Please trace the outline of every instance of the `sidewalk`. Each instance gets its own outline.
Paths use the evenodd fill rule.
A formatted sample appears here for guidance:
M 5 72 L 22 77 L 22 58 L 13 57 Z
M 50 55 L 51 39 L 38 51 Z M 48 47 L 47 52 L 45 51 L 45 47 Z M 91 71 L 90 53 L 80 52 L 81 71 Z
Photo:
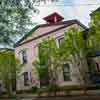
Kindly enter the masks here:
M 78 97 L 89 96 L 89 97 L 93 96 L 97 96 L 98 97 L 99 96 L 100 98 L 100 90 L 88 90 L 87 92 L 79 91 L 71 91 L 69 95 L 69 93 L 65 95 L 64 94 L 60 95 L 56 94 L 58 95 L 53 96 L 51 95 L 52 93 L 47 96 L 41 96 L 43 95 L 39 96 L 38 94 L 18 94 L 16 95 L 16 99 L 10 99 L 4 98 L 0 98 L 0 100 L 22 100 L 26 99 L 27 100 L 31 99 L 34 100 L 40 98 L 47 98 L 60 97 Z M 100 100 L 100 99 L 99 98 L 99 100 Z
M 92 96 L 94 95 L 95 97 L 95 95 L 100 96 L 100 90 L 88 90 L 87 92 L 79 91 L 71 91 L 69 95 L 69 92 L 67 95 L 61 94 L 63 95 L 55 95 L 58 96 L 62 96 L 60 97 L 69 96 L 85 96 L 83 95 Z M 21 94 L 17 95 L 17 98 L 34 98 L 34 99 L 38 97 L 56 97 L 51 95 L 47 96 L 41 96 L 43 95 L 39 96 L 38 94 Z

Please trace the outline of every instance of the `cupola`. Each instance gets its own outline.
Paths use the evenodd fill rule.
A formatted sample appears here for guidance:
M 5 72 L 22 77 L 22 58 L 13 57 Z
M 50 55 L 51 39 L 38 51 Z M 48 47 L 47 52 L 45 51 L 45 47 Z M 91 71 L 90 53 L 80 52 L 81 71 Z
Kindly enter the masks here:
M 64 18 L 59 14 L 56 12 L 53 13 L 43 18 L 46 22 L 50 24 L 53 23 L 61 22 Z

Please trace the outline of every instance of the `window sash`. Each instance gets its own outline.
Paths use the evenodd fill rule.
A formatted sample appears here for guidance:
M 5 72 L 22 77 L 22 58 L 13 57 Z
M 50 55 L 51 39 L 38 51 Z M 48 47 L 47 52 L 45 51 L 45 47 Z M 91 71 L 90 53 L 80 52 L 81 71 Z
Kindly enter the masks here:
M 65 73 L 64 71 L 63 75 L 64 77 L 64 81 L 69 81 L 70 79 L 70 73 Z
M 64 37 L 62 37 L 58 39 L 59 46 L 63 43 L 64 39 Z
M 24 72 L 24 85 L 27 86 L 29 85 L 28 82 L 29 81 L 28 72 Z
M 70 68 L 69 64 L 64 64 L 63 67 L 63 73 L 64 81 L 69 81 L 70 79 Z
M 23 50 L 22 53 L 22 58 L 23 64 L 27 63 L 27 55 L 26 50 Z

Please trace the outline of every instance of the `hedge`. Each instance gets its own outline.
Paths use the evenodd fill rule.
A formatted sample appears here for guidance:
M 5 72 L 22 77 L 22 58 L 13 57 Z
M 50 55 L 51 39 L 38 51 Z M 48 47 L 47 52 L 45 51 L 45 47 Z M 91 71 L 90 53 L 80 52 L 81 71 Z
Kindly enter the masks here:
M 63 91 L 77 91 L 81 90 L 79 91 L 84 90 L 99 90 L 100 88 L 100 84 L 89 84 L 87 85 L 73 85 L 67 86 L 59 87 L 56 85 L 50 85 L 44 88 L 39 88 L 33 87 L 33 88 L 28 90 L 24 90 L 16 91 L 17 94 L 28 93 L 37 93 L 50 92 Z

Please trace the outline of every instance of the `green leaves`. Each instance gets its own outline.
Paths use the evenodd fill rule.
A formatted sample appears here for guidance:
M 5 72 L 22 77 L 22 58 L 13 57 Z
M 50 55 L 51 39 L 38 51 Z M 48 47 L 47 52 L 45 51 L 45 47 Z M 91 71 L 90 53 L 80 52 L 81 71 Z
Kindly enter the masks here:
M 69 57 L 70 55 L 74 56 L 76 54 L 80 57 L 82 57 L 86 55 L 85 52 L 86 47 L 85 49 L 86 46 L 85 41 L 82 34 L 84 33 L 77 31 L 79 30 L 73 27 L 70 28 L 64 33 L 64 37 L 65 41 L 64 40 L 65 44 L 64 42 L 65 45 L 63 45 L 64 47 L 65 50 L 66 48 L 65 55 L 67 52 L 67 56 L 69 53 Z
M 94 11 L 91 15 L 90 29 L 88 33 L 88 37 L 87 40 L 88 46 L 91 50 L 92 55 L 95 51 L 96 53 L 96 50 L 100 48 L 100 11 Z
M 30 0 L 0 0 L 0 43 L 4 45 L 9 45 L 13 46 L 13 44 L 17 41 L 19 37 L 23 36 L 25 33 L 29 31 L 29 28 L 26 26 L 29 26 L 34 25 L 31 20 L 31 18 L 29 14 L 30 11 L 32 15 L 34 14 L 34 10 L 37 11 L 34 7 L 34 6 L 30 8 L 30 4 L 34 1 Z
M 2 80 L 4 85 L 5 85 L 6 88 L 8 92 L 10 91 L 11 93 L 12 89 L 12 85 L 13 85 L 17 86 L 15 84 L 16 84 L 15 80 L 16 82 L 17 75 L 20 69 L 21 69 L 21 64 L 20 66 L 19 60 L 16 60 L 14 54 L 14 52 L 12 51 L 1 50 L 0 53 L 0 80 Z M 14 84 L 11 84 L 13 83 L 14 81 Z

